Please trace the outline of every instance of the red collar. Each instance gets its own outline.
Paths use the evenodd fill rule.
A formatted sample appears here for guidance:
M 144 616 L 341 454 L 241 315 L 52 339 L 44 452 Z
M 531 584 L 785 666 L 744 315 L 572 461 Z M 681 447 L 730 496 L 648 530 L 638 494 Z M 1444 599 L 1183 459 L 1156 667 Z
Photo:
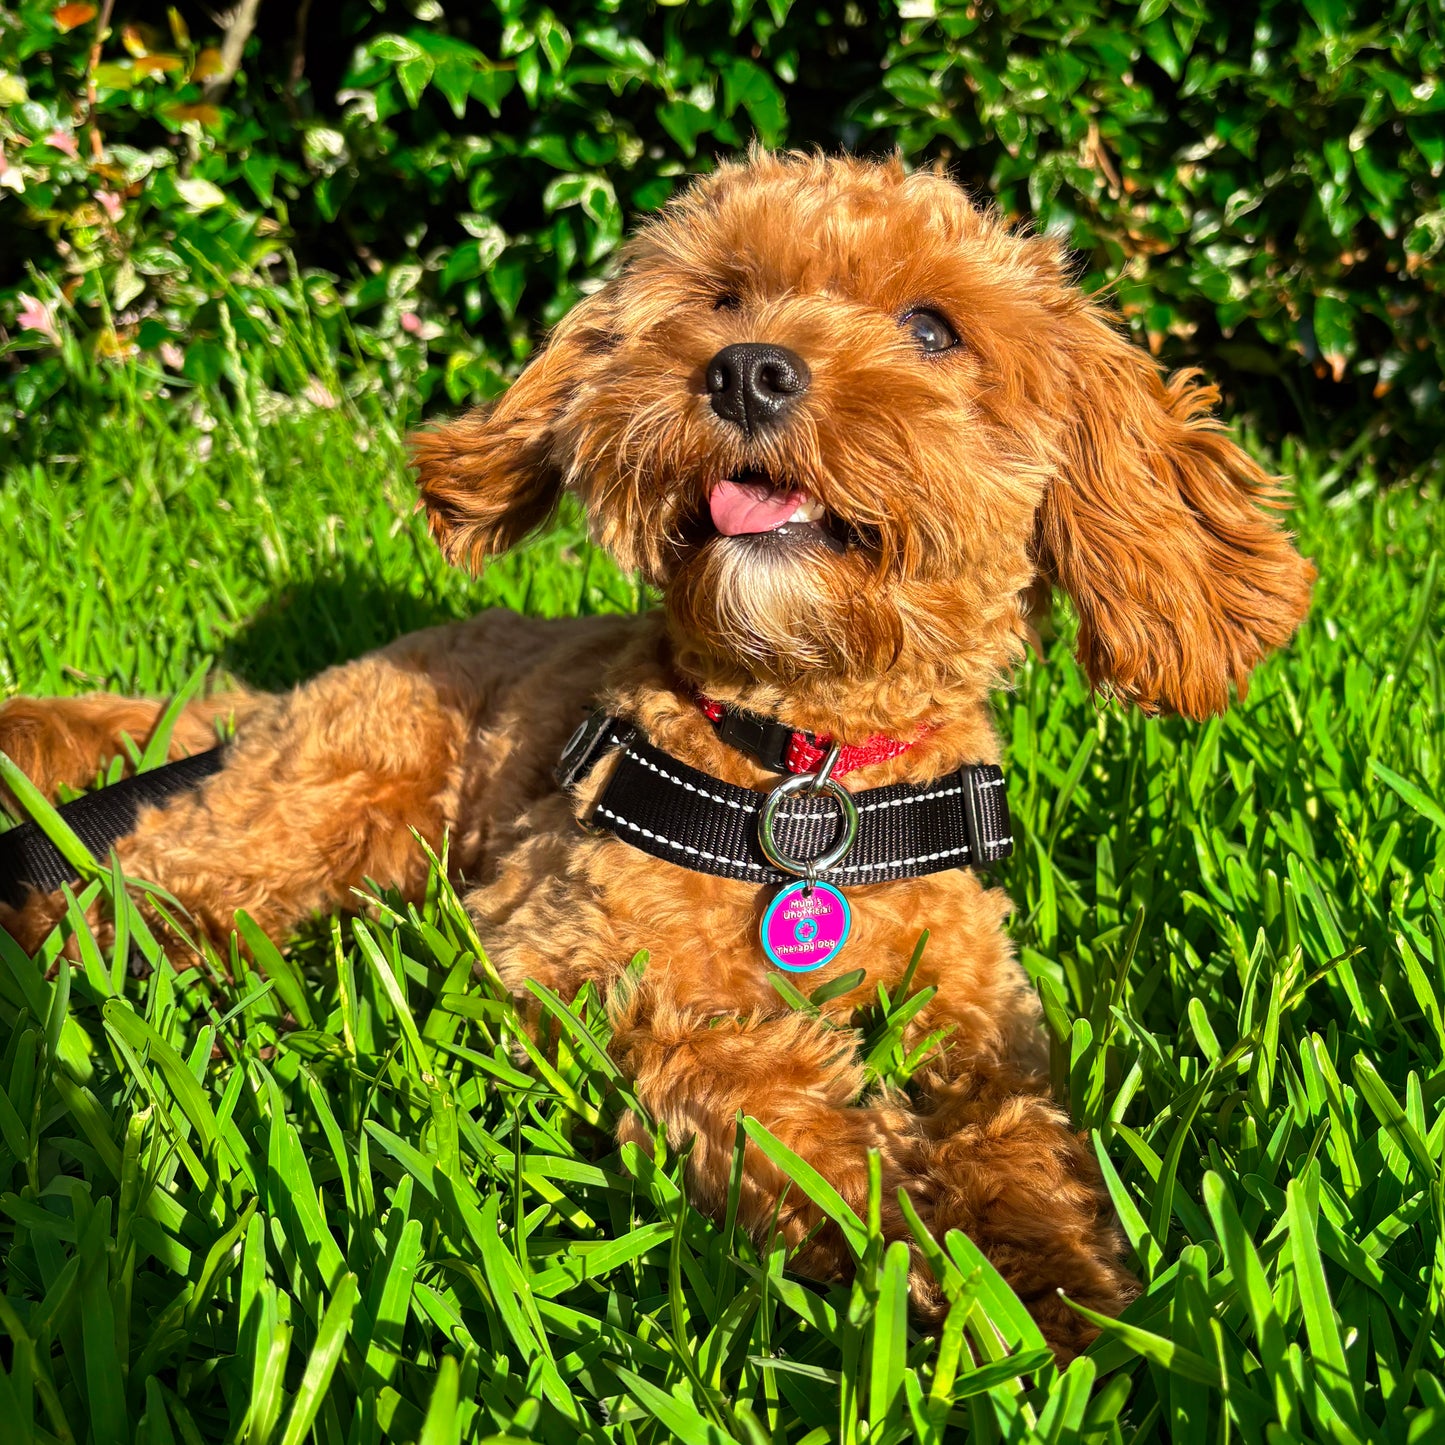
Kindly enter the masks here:
M 796 730 L 697 693 L 697 703 L 723 740 L 755 757 L 767 769 L 798 774 L 814 772 L 823 762 L 833 744 L 833 738 Z M 921 724 L 913 739 L 903 740 L 876 733 L 858 745 L 843 745 L 831 774 L 835 777 L 901 755 L 934 730 L 931 724 Z

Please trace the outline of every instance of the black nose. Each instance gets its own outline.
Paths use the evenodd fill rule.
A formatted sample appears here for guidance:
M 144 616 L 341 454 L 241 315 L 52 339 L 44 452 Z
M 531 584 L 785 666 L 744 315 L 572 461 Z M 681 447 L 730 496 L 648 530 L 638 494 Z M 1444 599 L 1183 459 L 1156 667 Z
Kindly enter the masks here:
M 810 380 L 809 370 L 802 358 L 782 347 L 758 343 L 741 343 L 725 347 L 713 357 L 706 370 L 706 383 L 712 407 L 717 415 L 751 432 L 778 419 L 807 388 Z

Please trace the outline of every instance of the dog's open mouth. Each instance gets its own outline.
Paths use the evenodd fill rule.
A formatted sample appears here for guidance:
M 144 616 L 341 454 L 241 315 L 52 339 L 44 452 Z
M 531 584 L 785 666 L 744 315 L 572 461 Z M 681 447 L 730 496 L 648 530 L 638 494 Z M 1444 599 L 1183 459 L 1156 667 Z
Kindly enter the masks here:
M 803 487 L 778 481 L 758 470 L 748 469 L 734 478 L 723 478 L 713 483 L 708 496 L 708 507 L 712 528 L 722 537 L 755 538 L 773 544 L 819 542 L 840 554 L 854 538 L 848 525 L 828 512 L 822 504 Z

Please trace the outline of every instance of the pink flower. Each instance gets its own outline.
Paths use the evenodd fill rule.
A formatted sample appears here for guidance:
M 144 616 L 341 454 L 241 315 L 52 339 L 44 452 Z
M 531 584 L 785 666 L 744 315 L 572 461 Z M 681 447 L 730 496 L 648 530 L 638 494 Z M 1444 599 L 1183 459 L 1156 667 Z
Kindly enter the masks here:
M 400 323 L 403 330 L 413 335 L 420 335 L 423 329 L 422 322 L 418 314 L 412 311 L 401 314 Z
M 105 211 L 112 223 L 118 221 L 123 213 L 123 203 L 119 195 L 103 190 L 95 192 L 95 198 Z
M 314 406 L 324 409 L 334 409 L 340 405 L 339 398 L 316 377 L 310 377 L 304 391 L 305 398 Z
M 180 371 L 184 363 L 185 354 L 181 347 L 170 341 L 160 343 L 159 354 L 164 365 L 176 371 Z
M 23 330 L 31 330 L 41 333 L 54 345 L 60 345 L 60 337 L 52 311 L 39 299 L 25 293 L 19 293 L 21 309 L 17 317 L 17 324 Z
M 45 143 L 55 149 L 60 151 L 73 158 L 79 158 L 79 147 L 74 135 L 71 132 L 58 128 L 48 133 L 44 138 Z

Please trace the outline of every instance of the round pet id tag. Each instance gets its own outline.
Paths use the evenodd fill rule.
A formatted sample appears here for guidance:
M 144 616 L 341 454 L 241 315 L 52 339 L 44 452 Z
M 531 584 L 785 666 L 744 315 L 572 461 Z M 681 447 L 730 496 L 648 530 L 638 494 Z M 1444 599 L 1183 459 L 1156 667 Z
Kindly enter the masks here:
M 815 882 L 810 889 L 805 879 L 784 887 L 767 906 L 761 922 L 761 940 L 768 958 L 775 965 L 789 972 L 805 972 L 819 968 L 835 957 L 847 941 L 851 925 L 851 911 L 847 900 L 839 890 L 824 882 Z

